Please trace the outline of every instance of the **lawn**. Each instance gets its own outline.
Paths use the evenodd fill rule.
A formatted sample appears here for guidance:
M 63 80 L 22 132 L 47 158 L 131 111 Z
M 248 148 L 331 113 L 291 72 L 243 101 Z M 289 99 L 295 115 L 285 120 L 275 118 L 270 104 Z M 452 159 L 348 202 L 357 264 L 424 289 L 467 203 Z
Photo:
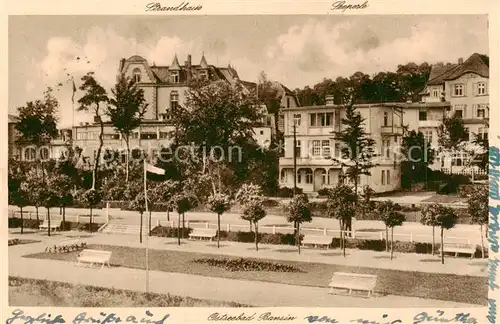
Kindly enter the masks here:
M 147 294 L 126 290 L 104 288 L 81 285 L 75 285 L 64 283 L 51 281 L 30 279 L 15 277 L 9 277 L 9 306 L 23 306 L 38 307 L 43 306 L 56 307 L 242 307 L 245 305 L 234 303 L 195 299 L 193 298 L 151 293 Z
M 380 293 L 386 294 L 428 298 L 483 305 L 487 305 L 487 278 L 470 276 L 464 276 L 448 274 L 428 273 L 357 267 L 286 261 L 280 261 L 275 263 L 291 266 L 301 270 L 297 272 L 249 271 L 230 271 L 204 263 L 197 263 L 193 260 L 215 257 L 209 254 L 149 249 L 150 269 L 160 271 L 247 280 L 253 280 L 307 286 L 326 287 L 333 272 L 338 271 L 359 273 L 374 274 L 378 276 L 376 291 Z M 117 246 L 101 245 L 88 245 L 92 249 L 112 251 L 111 265 L 116 266 L 145 269 L 145 256 L 144 249 Z M 75 262 L 78 252 L 63 253 L 57 254 L 44 252 L 25 256 L 27 257 L 59 260 Z M 238 259 L 233 257 L 217 256 L 219 260 Z M 260 261 L 270 261 L 262 260 L 254 259 Z

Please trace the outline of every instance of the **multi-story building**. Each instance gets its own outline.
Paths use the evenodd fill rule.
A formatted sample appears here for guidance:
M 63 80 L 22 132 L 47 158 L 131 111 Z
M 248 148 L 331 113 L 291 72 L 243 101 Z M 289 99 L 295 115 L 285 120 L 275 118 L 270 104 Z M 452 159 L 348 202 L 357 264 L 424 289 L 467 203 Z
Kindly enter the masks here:
M 432 66 L 427 84 L 421 93 L 423 102 L 428 103 L 434 103 L 445 102 L 450 104 L 445 112 L 447 116 L 456 116 L 463 119 L 463 122 L 469 133 L 469 142 L 474 139 L 473 134 L 477 134 L 482 137 L 488 137 L 489 105 L 489 60 L 488 56 L 475 53 L 464 62 L 461 57 L 456 64 L 445 64 L 440 63 Z M 449 171 L 451 165 L 453 173 L 463 172 L 469 158 L 465 152 L 457 152 L 451 156 L 443 154 L 439 158 L 439 168 L 445 171 Z M 432 127 L 433 134 L 433 138 L 437 137 L 435 131 L 437 127 Z M 442 112 L 436 112 L 435 115 L 439 116 Z M 425 129 L 426 132 L 430 132 L 430 129 Z
M 335 159 L 340 159 L 342 143 L 335 139 L 335 133 L 343 130 L 344 126 L 340 120 L 345 117 L 346 110 L 344 106 L 333 104 L 333 96 L 328 96 L 324 106 L 315 106 L 293 107 L 283 109 L 284 121 L 285 155 L 279 160 L 280 180 L 280 186 L 294 188 L 294 148 L 297 173 L 296 177 L 297 187 L 308 193 L 316 192 L 322 188 L 335 186 L 342 177 L 345 170 Z M 376 166 L 370 170 L 371 176 L 361 175 L 358 180 L 358 190 L 365 185 L 369 185 L 377 192 L 384 192 L 396 190 L 400 185 L 400 167 L 395 148 L 401 141 L 403 133 L 404 117 L 403 104 L 382 104 L 363 104 L 355 105 L 355 108 L 365 120 L 365 130 L 369 136 L 375 140 L 375 153 L 379 155 L 375 160 Z M 297 144 L 294 146 L 294 130 Z

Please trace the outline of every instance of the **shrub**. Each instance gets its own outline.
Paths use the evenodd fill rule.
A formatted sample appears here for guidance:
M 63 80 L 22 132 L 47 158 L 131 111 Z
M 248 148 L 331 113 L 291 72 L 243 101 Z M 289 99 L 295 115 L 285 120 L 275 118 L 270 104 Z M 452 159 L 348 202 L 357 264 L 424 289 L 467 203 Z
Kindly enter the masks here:
M 166 237 L 170 237 L 177 238 L 178 229 L 176 228 L 167 227 L 163 226 L 156 226 L 158 227 L 154 227 L 151 231 L 153 236 Z M 184 233 L 182 228 L 180 228 L 181 233 L 181 237 L 184 238 L 188 237 L 192 230 L 191 228 L 184 228 Z
M 83 242 L 79 244 L 63 245 L 57 246 L 55 245 L 46 247 L 45 252 L 48 253 L 65 253 L 77 251 L 85 249 L 87 246 L 86 242 Z
M 459 190 L 460 185 L 464 185 L 472 183 L 471 182 L 469 177 L 465 175 L 451 175 L 449 179 L 446 184 L 446 185 L 440 187 L 438 191 L 437 192 L 441 194 L 446 194 L 457 193 Z
M 320 196 L 328 196 L 328 195 L 330 191 L 330 189 L 328 188 L 322 188 L 318 190 L 317 193 Z
M 280 187 L 277 192 L 277 196 L 280 197 L 285 198 L 289 198 L 293 197 L 293 188 L 284 187 Z M 301 194 L 303 193 L 303 189 L 297 187 L 296 190 L 296 194 Z
M 23 227 L 25 228 L 34 229 L 38 229 L 40 224 L 44 223 L 43 222 L 42 220 L 38 221 L 35 219 L 23 219 Z M 20 228 L 21 226 L 21 218 L 9 218 L 8 221 L 8 228 Z
M 225 270 L 233 272 L 238 271 L 261 271 L 284 272 L 303 272 L 298 268 L 293 266 L 272 262 L 261 261 L 252 259 L 239 258 L 237 259 L 215 258 L 203 258 L 193 260 L 192 262 L 204 264 L 211 266 L 222 268 Z
M 463 185 L 459 185 L 459 187 L 458 192 L 460 197 L 467 198 L 474 192 L 482 188 L 483 187 L 485 187 L 485 185 L 479 184 L 461 184 Z

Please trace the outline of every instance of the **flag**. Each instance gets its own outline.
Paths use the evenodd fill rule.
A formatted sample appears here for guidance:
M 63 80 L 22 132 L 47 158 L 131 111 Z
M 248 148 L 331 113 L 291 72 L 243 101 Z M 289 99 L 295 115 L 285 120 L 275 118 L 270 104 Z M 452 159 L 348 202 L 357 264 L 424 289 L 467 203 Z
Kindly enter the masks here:
M 165 174 L 165 170 L 154 166 L 150 164 L 146 163 L 145 164 L 145 168 L 146 172 L 155 173 L 153 174 L 163 175 Z

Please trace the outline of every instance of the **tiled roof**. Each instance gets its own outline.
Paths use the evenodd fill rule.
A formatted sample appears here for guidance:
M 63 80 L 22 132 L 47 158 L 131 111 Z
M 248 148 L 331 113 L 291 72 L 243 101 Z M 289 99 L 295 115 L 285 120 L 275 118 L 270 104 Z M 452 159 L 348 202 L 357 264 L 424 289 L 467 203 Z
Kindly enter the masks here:
M 466 73 L 472 72 L 480 75 L 480 76 L 488 78 L 489 76 L 489 57 L 475 53 L 469 57 L 464 63 L 460 65 L 445 77 L 445 80 L 452 80 L 457 78 Z M 485 60 L 488 62 L 487 64 Z
M 447 64 L 445 65 L 432 65 L 427 85 L 438 85 L 443 83 L 446 77 L 452 73 L 458 68 L 458 64 Z

